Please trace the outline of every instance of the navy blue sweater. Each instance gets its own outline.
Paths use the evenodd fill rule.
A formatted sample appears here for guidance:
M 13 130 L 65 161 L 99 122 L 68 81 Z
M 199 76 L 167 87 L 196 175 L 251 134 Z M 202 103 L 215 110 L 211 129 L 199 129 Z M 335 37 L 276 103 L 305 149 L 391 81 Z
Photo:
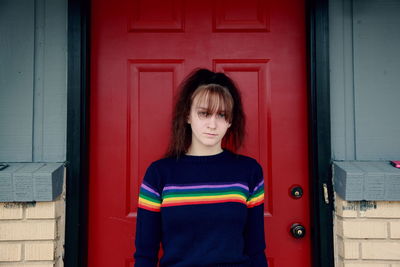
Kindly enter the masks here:
M 161 267 L 190 267 L 203 266 L 240 267 L 245 266 L 264 267 L 268 265 L 264 253 L 265 247 L 263 210 L 264 194 L 264 181 L 261 167 L 254 159 L 225 150 L 217 155 L 205 156 L 183 156 L 178 159 L 172 158 L 165 158 L 154 162 L 148 167 L 140 190 L 136 232 L 136 251 L 134 255 L 136 267 L 157 267 L 160 243 L 162 244 L 163 254 L 159 263 Z

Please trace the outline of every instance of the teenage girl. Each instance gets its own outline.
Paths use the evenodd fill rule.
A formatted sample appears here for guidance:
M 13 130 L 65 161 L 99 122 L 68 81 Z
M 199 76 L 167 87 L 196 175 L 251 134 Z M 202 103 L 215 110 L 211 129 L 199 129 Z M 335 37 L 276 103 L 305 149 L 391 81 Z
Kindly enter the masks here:
M 237 267 L 241 266 L 266 267 L 263 211 L 264 193 L 264 185 L 262 168 L 255 159 L 234 153 L 224 148 L 229 144 L 234 152 L 243 144 L 245 119 L 239 91 L 233 81 L 223 73 L 215 73 L 205 69 L 200 69 L 191 73 L 181 85 L 172 120 L 172 133 L 169 148 L 165 158 L 154 162 L 148 167 L 140 189 L 138 214 L 137 212 L 135 267 L 142 267 L 187 267 L 206 266 Z M 160 243 L 163 249 L 162 258 L 158 259 Z

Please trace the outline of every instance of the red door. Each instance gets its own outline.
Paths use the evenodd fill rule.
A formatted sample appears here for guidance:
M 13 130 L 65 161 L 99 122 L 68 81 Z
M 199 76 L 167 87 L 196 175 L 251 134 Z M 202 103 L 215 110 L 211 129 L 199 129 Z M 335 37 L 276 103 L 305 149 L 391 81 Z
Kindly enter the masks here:
M 138 190 L 147 165 L 163 155 L 167 145 L 171 113 L 175 89 L 184 76 L 196 67 L 203 67 L 227 73 L 237 82 L 242 91 L 245 110 L 248 120 L 248 137 L 244 149 L 240 152 L 256 158 L 263 166 L 266 184 L 265 221 L 268 259 L 271 266 L 282 267 L 300 266 L 311 267 L 310 254 L 308 179 L 307 108 L 305 34 L 305 4 L 303 0 L 266 1 L 262 0 L 186 0 L 123 0 L 115 1 L 97 0 L 92 2 L 91 104 L 89 226 L 89 267 L 133 266 L 134 238 Z M 296 239 L 289 234 L 290 228 L 294 222 L 302 223 L 308 231 L 304 238 Z M 304 191 L 304 196 L 298 199 L 292 198 L 288 190 L 294 185 L 300 185 Z

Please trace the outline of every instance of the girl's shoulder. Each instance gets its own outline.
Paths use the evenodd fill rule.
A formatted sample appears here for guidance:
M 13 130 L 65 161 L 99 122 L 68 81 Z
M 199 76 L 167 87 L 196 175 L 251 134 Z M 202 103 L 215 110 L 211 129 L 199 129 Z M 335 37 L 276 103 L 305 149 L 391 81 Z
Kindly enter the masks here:
M 175 162 L 176 161 L 172 158 L 160 158 L 160 159 L 153 161 L 149 166 L 149 168 L 160 169 L 158 168 L 168 167 L 174 164 Z
M 232 156 L 237 163 L 240 163 L 248 165 L 256 168 L 261 167 L 261 166 L 258 161 L 254 158 L 246 155 L 241 154 L 237 154 L 229 151 L 232 155 Z
M 252 191 L 259 186 L 263 185 L 264 181 L 263 172 L 262 166 L 260 164 L 255 158 L 241 154 L 237 154 L 233 153 L 232 154 L 236 161 L 234 165 L 238 168 L 244 170 L 243 173 L 246 173 L 247 175 L 246 179 L 250 189 Z

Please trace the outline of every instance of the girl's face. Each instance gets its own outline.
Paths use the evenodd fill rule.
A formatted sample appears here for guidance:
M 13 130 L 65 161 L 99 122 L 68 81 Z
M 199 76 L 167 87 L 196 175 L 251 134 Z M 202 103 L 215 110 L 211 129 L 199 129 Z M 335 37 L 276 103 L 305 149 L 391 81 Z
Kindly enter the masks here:
M 219 152 L 221 149 L 221 143 L 224 136 L 228 129 L 231 125 L 226 119 L 224 110 L 218 110 L 211 114 L 209 110 L 208 103 L 207 99 L 203 99 L 204 101 L 199 100 L 199 94 L 193 100 L 188 120 L 188 122 L 191 126 L 192 132 L 192 142 L 191 147 L 202 151 Z

